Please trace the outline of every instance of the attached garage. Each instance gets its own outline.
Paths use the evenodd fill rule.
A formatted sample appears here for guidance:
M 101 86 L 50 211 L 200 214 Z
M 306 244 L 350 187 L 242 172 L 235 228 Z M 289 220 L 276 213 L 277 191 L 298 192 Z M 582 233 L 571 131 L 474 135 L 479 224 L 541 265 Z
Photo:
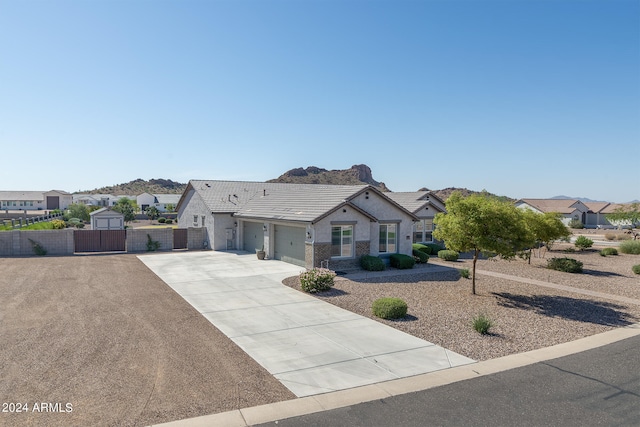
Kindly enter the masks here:
M 280 260 L 297 265 L 305 266 L 305 228 L 301 227 L 295 227 L 279 225 L 275 225 L 274 231 L 275 233 L 275 249 L 274 258 Z
M 243 227 L 243 250 L 250 252 L 262 249 L 264 244 L 264 238 L 263 223 L 249 222 L 245 221 Z

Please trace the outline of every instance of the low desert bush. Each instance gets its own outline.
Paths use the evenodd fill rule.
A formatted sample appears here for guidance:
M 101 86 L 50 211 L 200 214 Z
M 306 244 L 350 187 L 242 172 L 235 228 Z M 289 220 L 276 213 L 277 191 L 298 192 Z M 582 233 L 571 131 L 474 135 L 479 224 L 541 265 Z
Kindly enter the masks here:
M 559 271 L 571 273 L 582 273 L 583 269 L 583 263 L 575 259 L 574 258 L 563 258 L 552 258 L 547 261 L 547 268 Z
M 474 317 L 472 321 L 472 325 L 474 329 L 479 333 L 483 335 L 488 334 L 490 329 L 493 325 L 493 321 L 486 315 L 481 313 Z
M 395 319 L 405 317 L 408 309 L 406 302 L 399 298 L 385 297 L 376 300 L 373 302 L 372 307 L 373 314 L 378 317 L 385 319 Z
M 580 221 L 576 219 L 573 219 L 569 221 L 568 226 L 569 228 L 576 229 L 582 229 L 584 228 L 584 224 Z
M 66 223 L 62 220 L 59 219 L 55 219 L 51 221 L 51 226 L 52 224 L 53 229 L 62 229 L 66 228 Z
M 612 241 L 616 239 L 616 235 L 613 233 L 605 233 L 604 237 L 605 237 L 606 240 Z
M 303 291 L 311 293 L 321 292 L 329 290 L 334 284 L 334 278 L 336 277 L 336 273 L 330 270 L 322 268 L 315 268 L 304 272 L 299 275 L 300 284 Z
M 367 255 L 363 255 L 360 259 L 360 265 L 364 270 L 371 271 L 381 271 L 385 269 L 385 265 L 383 260 L 377 256 Z
M 466 279 L 468 279 L 470 276 L 470 272 L 468 268 L 463 268 L 458 270 L 460 274 L 460 276 Z
M 618 253 L 617 249 L 612 247 L 607 247 L 609 248 L 605 248 L 600 251 L 600 255 L 605 257 L 607 256 L 614 255 L 618 255 Z
M 416 262 L 423 263 L 427 263 L 429 259 L 429 255 L 425 252 L 421 251 L 422 250 L 413 249 L 412 253 L 414 258 Z
M 410 269 L 414 267 L 416 261 L 413 257 L 403 254 L 392 254 L 390 257 L 390 266 L 395 268 L 402 269 Z
M 640 276 L 640 264 L 632 266 L 632 270 L 635 274 L 639 274 Z
M 594 242 L 590 239 L 586 237 L 581 235 L 576 238 L 574 245 L 580 250 L 584 250 L 592 247 Z
M 165 223 L 167 224 L 171 224 L 173 223 L 173 219 L 169 218 L 167 218 Z
M 628 234 L 618 234 L 617 236 L 616 234 L 616 239 L 619 240 L 623 241 L 627 240 L 631 240 L 633 238 Z
M 625 254 L 633 254 L 637 255 L 640 254 L 640 240 L 626 240 L 622 242 L 621 242 L 619 246 L 620 253 L 621 252 Z
M 160 217 L 157 219 L 158 223 L 162 223 L 161 224 L 166 222 L 168 220 L 164 217 Z
M 442 259 L 446 261 L 457 261 L 459 254 L 458 252 L 451 250 L 441 250 L 436 254 L 438 254 L 438 258 Z

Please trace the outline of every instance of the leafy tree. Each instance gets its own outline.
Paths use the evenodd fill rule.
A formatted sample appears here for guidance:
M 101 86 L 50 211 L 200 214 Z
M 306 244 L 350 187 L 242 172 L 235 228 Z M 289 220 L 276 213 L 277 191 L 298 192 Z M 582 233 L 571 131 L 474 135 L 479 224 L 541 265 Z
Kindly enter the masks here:
M 623 225 L 629 225 L 633 226 L 640 222 L 640 203 L 636 202 L 628 205 L 623 205 L 616 208 L 613 213 L 604 215 L 612 224 Z
M 513 258 L 517 252 L 534 243 L 533 235 L 527 227 L 520 209 L 516 208 L 513 204 L 479 194 L 475 194 L 464 198 L 460 192 L 454 192 L 446 202 L 446 213 L 438 213 L 433 221 L 437 226 L 434 232 L 434 237 L 445 242 L 447 248 L 460 252 L 473 251 L 473 263 L 472 294 L 476 295 L 476 265 L 478 257 L 482 253 L 486 255 L 499 255 L 506 259 Z
M 166 207 L 166 211 L 169 212 L 175 212 L 175 205 L 173 204 L 167 204 Z
M 561 215 L 556 213 L 538 213 L 529 209 L 525 209 L 521 211 L 524 217 L 526 225 L 533 237 L 538 250 L 538 256 L 540 256 L 543 247 L 550 249 L 554 241 L 568 238 L 571 234 L 570 230 L 564 225 L 561 219 Z M 528 259 L 530 264 L 531 254 L 531 249 L 529 249 L 529 254 Z
M 112 210 L 122 213 L 124 217 L 125 222 L 132 222 L 135 218 L 135 212 L 137 208 L 137 205 L 135 201 L 125 197 L 119 199 L 114 206 Z
M 67 211 L 65 213 L 63 217 L 67 220 L 71 218 L 76 218 L 80 219 L 84 221 L 90 221 L 90 211 L 87 205 L 76 203 L 75 204 L 71 204 L 67 207 Z
M 154 206 L 151 206 L 147 208 L 145 212 L 147 216 L 150 220 L 153 220 L 158 218 L 160 214 L 159 210 Z

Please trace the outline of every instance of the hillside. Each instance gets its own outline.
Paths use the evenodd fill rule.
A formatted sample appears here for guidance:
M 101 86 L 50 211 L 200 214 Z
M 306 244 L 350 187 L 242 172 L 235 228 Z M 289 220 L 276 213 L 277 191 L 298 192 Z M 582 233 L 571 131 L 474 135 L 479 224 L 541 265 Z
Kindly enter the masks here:
M 343 170 L 329 170 L 312 166 L 305 168 L 307 169 L 299 168 L 292 169 L 286 172 L 279 177 L 266 182 L 285 183 L 318 184 L 339 185 L 356 185 L 369 184 L 383 191 L 390 191 L 383 182 L 379 182 L 373 179 L 371 169 L 366 165 L 362 164 L 353 166 L 349 169 Z
M 127 183 L 104 187 L 86 191 L 80 191 L 76 193 L 89 194 L 101 194 L 124 195 L 138 195 L 143 193 L 158 194 L 180 194 L 186 189 L 186 184 L 175 182 L 169 179 L 153 179 L 147 180 L 137 179 Z
M 470 190 L 466 188 L 457 188 L 451 187 L 443 189 L 431 191 L 439 198 L 445 202 L 451 194 L 456 191 L 461 192 L 464 197 L 474 194 L 485 194 L 497 197 L 502 200 L 507 201 L 513 202 L 516 200 L 505 196 L 498 196 L 485 190 L 479 191 Z M 417 191 L 428 191 L 428 189 L 423 187 Z

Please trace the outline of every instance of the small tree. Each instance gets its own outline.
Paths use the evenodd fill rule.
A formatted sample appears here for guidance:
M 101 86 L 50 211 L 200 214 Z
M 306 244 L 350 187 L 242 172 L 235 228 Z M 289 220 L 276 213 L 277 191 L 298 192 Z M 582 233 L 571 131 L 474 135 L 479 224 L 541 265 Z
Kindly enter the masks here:
M 464 198 L 460 192 L 454 192 L 446 202 L 446 213 L 440 213 L 435 216 L 434 222 L 437 226 L 433 234 L 436 239 L 444 241 L 447 248 L 460 252 L 473 251 L 473 257 L 472 294 L 476 295 L 476 264 L 480 253 L 499 255 L 508 259 L 514 257 L 518 251 L 533 244 L 534 240 L 532 234 L 527 227 L 521 210 L 510 203 L 501 201 L 495 198 L 480 194 L 475 194 Z
M 522 212 L 527 226 L 533 237 L 538 251 L 538 257 L 541 257 L 542 248 L 545 247 L 550 249 L 554 241 L 567 238 L 571 235 L 570 231 L 562 222 L 560 214 L 552 213 L 545 213 L 541 214 L 525 208 Z M 530 247 L 528 259 L 530 264 L 531 256 L 531 249 Z
M 153 220 L 158 218 L 160 214 L 159 210 L 154 206 L 151 206 L 147 208 L 145 212 L 147 216 L 150 220 Z
M 112 210 L 122 213 L 124 217 L 125 222 L 132 222 L 135 218 L 135 213 L 137 206 L 136 201 L 123 197 L 118 200 L 114 206 Z
M 71 218 L 76 218 L 80 219 L 84 221 L 90 221 L 90 211 L 87 205 L 76 203 L 70 204 L 67 208 L 67 210 L 63 216 L 67 220 Z

